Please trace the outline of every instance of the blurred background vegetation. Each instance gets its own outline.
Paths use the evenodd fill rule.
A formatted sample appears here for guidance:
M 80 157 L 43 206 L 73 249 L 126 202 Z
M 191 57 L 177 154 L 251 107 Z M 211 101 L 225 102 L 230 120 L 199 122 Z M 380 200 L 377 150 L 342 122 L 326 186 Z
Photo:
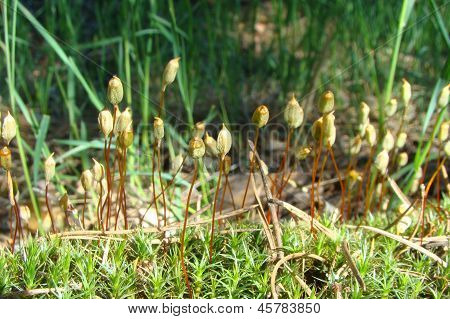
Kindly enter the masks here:
M 66 0 L 32 1 L 0 0 L 2 18 L 0 22 L 2 31 L 0 68 L 2 111 L 14 104 L 14 113 L 19 116 L 23 140 L 22 163 L 29 172 L 29 186 L 42 178 L 42 158 L 57 148 L 59 178 L 75 181 L 82 166 L 89 167 L 89 150 L 103 145 L 97 130 L 97 112 L 107 105 L 106 94 L 107 80 L 116 73 L 125 84 L 125 104 L 132 107 L 140 143 L 145 147 L 140 149 L 145 155 L 148 142 L 146 124 L 151 122 L 157 106 L 162 71 L 168 60 L 177 55 L 182 58 L 176 86 L 168 92 L 166 99 L 168 113 L 178 116 L 167 120 L 168 149 L 171 157 L 177 152 L 172 145 L 174 140 L 185 146 L 186 137 L 169 128 L 181 120 L 190 125 L 201 120 L 209 122 L 247 123 L 256 105 L 265 104 L 270 106 L 271 115 L 279 114 L 289 93 L 294 92 L 304 106 L 307 120 L 315 117 L 312 111 L 317 94 L 328 88 L 335 92 L 337 101 L 337 120 L 343 122 L 342 131 L 351 134 L 352 127 L 346 114 L 365 100 L 373 106 L 382 107 L 396 89 L 394 84 L 404 76 L 414 84 L 416 107 L 426 115 L 434 88 L 448 81 L 449 25 L 450 1 L 431 0 L 415 1 L 369 0 L 309 1 L 305 0 L 271 1 L 250 0 L 244 1 L 184 0 L 155 1 L 70 1 Z M 8 76 L 8 63 L 12 70 Z

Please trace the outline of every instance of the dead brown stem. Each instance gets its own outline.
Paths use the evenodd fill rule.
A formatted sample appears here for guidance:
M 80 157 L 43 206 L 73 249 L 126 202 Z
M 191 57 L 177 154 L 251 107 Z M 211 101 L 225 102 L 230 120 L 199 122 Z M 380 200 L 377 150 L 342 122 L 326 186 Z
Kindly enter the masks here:
M 268 184 L 267 178 L 263 170 L 262 162 L 257 151 L 256 150 L 252 141 L 248 140 L 248 143 L 251 149 L 254 154 L 254 157 L 258 163 L 258 165 L 265 192 L 266 196 L 273 224 L 274 230 L 278 253 L 278 257 L 281 258 L 284 256 L 284 252 L 282 250 L 283 246 L 282 239 L 282 230 L 279 223 L 277 212 L 276 208 L 272 201 L 273 197 Z

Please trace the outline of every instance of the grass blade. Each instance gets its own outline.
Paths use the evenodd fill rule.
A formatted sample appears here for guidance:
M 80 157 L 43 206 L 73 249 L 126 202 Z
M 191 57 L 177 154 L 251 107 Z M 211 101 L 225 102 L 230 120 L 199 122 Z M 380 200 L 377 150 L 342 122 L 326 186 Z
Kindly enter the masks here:
M 403 0 L 400 16 L 398 22 L 398 28 L 395 36 L 395 40 L 394 49 L 392 54 L 389 74 L 387 84 L 384 93 L 384 105 L 379 105 L 380 117 L 380 131 L 384 133 L 384 106 L 390 101 L 391 97 L 395 75 L 398 59 L 403 32 L 413 7 L 415 0 Z
M 41 161 L 41 154 L 43 150 L 43 147 L 45 143 L 45 139 L 47 135 L 48 130 L 50 121 L 50 117 L 48 115 L 44 115 L 41 120 L 34 150 L 33 155 L 33 180 L 34 184 L 37 184 L 38 180 L 38 174 Z
M 89 97 L 91 101 L 98 110 L 102 110 L 103 105 L 96 93 L 89 85 L 87 81 L 83 76 L 71 57 L 66 54 L 65 52 L 55 39 L 40 23 L 32 14 L 27 8 L 20 3 L 18 3 L 18 8 L 23 15 L 33 26 L 41 35 L 60 58 L 71 70 L 79 80 Z

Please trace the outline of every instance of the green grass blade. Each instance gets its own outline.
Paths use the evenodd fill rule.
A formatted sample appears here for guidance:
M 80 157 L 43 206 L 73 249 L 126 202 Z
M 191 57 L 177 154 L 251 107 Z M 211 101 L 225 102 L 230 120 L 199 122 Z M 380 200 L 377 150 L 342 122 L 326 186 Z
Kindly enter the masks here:
M 32 14 L 26 7 L 19 3 L 18 7 L 20 11 L 23 15 L 33 26 L 41 35 L 64 63 L 68 66 L 78 79 L 82 85 L 88 95 L 90 100 L 98 110 L 102 110 L 103 105 L 96 93 L 89 85 L 87 81 L 83 76 L 71 57 L 69 57 L 55 39 L 40 23 Z
M 41 156 L 45 142 L 45 138 L 46 138 L 49 126 L 50 121 L 50 117 L 48 115 L 44 115 L 40 123 L 39 128 L 38 134 L 36 140 L 35 146 L 33 154 L 33 181 L 35 185 L 36 185 L 38 181 L 39 169 L 41 161 Z
M 11 40 L 13 47 L 11 50 L 9 44 L 10 42 L 8 30 L 8 2 L 4 0 L 3 20 L 5 47 L 5 59 L 7 70 L 8 87 L 12 113 L 14 117 L 17 117 L 15 102 L 15 85 L 13 72 L 15 68 L 14 50 L 15 42 L 15 25 L 13 25 L 13 36 Z M 24 176 L 34 211 L 38 220 L 39 224 L 41 219 L 40 210 L 37 199 L 34 193 L 27 164 L 27 159 L 20 130 L 20 123 L 18 123 L 16 137 L 18 149 Z M 13 9 L 13 23 L 16 23 L 17 10 Z M 18 1 L 14 1 L 14 8 L 17 8 Z
M 384 105 L 379 105 L 380 117 L 379 115 L 380 131 L 384 133 L 384 106 L 390 101 L 391 97 L 397 64 L 403 32 L 413 7 L 415 0 L 403 0 L 400 16 L 398 22 L 398 27 L 395 38 L 394 50 L 393 50 L 388 78 L 384 93 Z
M 423 124 L 422 128 L 420 145 L 422 143 L 425 133 L 429 125 L 431 119 L 436 109 L 437 104 L 437 100 L 441 91 L 442 88 L 445 83 L 442 79 L 439 79 L 434 88 L 431 99 L 429 103 Z
M 431 4 L 433 8 L 433 11 L 436 17 L 437 22 L 441 33 L 446 42 L 448 48 L 450 48 L 450 37 L 439 9 L 434 0 L 430 0 Z

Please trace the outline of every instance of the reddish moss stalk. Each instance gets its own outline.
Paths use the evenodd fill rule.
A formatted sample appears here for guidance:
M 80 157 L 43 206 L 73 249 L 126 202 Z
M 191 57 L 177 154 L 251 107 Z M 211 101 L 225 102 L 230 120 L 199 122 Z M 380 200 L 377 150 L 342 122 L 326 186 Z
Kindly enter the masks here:
M 128 225 L 126 211 L 126 194 L 124 189 L 126 169 L 126 155 L 127 153 L 126 148 L 124 151 L 123 160 L 118 159 L 119 176 L 118 197 L 116 208 L 115 225 L 114 229 L 116 230 L 117 228 L 118 223 L 118 219 L 121 209 L 125 217 L 124 218 L 125 228 L 127 229 Z
M 105 137 L 105 145 L 104 154 L 106 170 L 107 191 L 107 197 L 105 202 L 107 205 L 106 224 L 106 229 L 108 229 L 109 223 L 111 205 L 110 200 L 110 194 L 111 184 L 110 175 L 109 158 L 109 154 L 108 149 L 107 140 Z M 103 207 L 102 210 L 103 212 Z
M 182 232 L 180 236 L 180 241 L 181 245 L 180 252 L 180 257 L 183 275 L 189 295 L 190 298 L 192 298 L 192 290 L 189 281 L 187 270 L 184 259 L 184 253 L 185 245 L 184 245 L 186 229 L 188 217 L 190 200 L 193 188 L 197 176 L 198 168 L 198 164 L 196 160 L 194 163 L 194 172 L 189 191 L 186 206 L 184 219 Z
M 385 190 L 385 175 L 382 175 L 381 180 L 381 192 L 378 205 L 378 211 L 381 212 L 383 207 L 383 201 Z
M 314 197 L 315 184 L 317 168 L 320 160 L 322 146 L 323 134 L 323 127 L 321 127 L 320 131 L 319 148 L 315 147 L 314 151 L 314 155 L 312 175 L 311 179 L 312 179 L 311 183 L 310 202 L 311 224 L 311 232 L 315 231 L 314 230 L 314 223 L 313 223 L 315 216 L 315 195 Z
M 82 226 L 84 230 L 85 228 L 85 212 L 87 201 L 87 193 L 85 190 L 84 195 L 84 199 L 82 213 Z
M 186 154 L 183 158 L 183 160 L 180 166 L 175 173 L 172 178 L 166 186 L 165 185 L 164 191 L 167 192 L 169 188 L 173 185 L 174 182 L 176 177 L 181 170 L 181 169 L 183 166 L 187 157 L 187 155 Z M 152 200 L 148 206 L 145 212 L 140 219 L 140 224 L 142 227 L 142 223 L 148 211 L 151 207 L 155 201 L 155 200 Z M 161 192 L 156 196 L 156 201 L 162 194 L 162 192 Z
M 373 193 L 373 188 L 378 177 L 378 170 L 376 170 L 372 180 L 368 181 L 368 182 L 366 185 L 366 197 L 364 211 L 364 219 L 365 217 L 366 219 L 367 213 L 371 205 Z
M 125 229 L 128 229 L 127 207 L 126 196 L 126 189 L 125 184 L 127 165 L 127 149 L 125 148 L 124 150 L 123 167 L 122 177 L 121 186 L 123 194 L 123 199 L 122 197 L 123 203 L 123 209 L 124 219 Z
M 241 208 L 243 208 L 244 207 L 248 191 L 251 178 L 254 168 L 254 160 L 252 157 L 252 159 L 250 162 L 250 170 L 246 185 L 246 186 L 242 203 Z M 257 145 L 259 134 L 259 126 L 258 128 L 257 126 L 255 135 L 254 140 L 255 147 L 257 147 Z M 228 178 L 227 176 L 226 178 Z
M 318 204 L 317 213 L 320 214 L 320 208 L 321 210 L 320 203 L 320 184 L 322 180 L 324 171 L 328 158 L 329 151 L 327 149 L 325 154 L 323 160 L 320 171 L 316 189 L 317 189 L 317 198 Z
M 283 165 L 281 178 L 280 191 L 283 185 L 285 176 L 286 169 L 285 171 L 286 166 L 286 161 L 289 165 L 289 159 L 288 159 L 290 144 L 291 136 L 292 138 L 293 129 L 289 129 L 289 130 L 285 147 L 285 151 L 283 159 Z M 281 197 L 281 192 L 279 192 L 280 194 Z
M 352 167 L 356 167 L 356 155 L 351 155 L 351 157 L 345 173 L 346 182 L 347 188 L 346 186 L 347 198 L 347 205 L 344 205 L 344 209 L 346 210 L 346 216 L 350 219 L 352 215 L 351 208 L 351 196 L 352 194 L 350 186 L 351 180 L 350 182 L 349 172 L 354 168 Z
M 225 181 L 224 186 L 220 189 L 222 189 L 222 194 L 220 203 L 219 208 L 219 216 L 223 215 L 222 214 L 224 202 L 225 194 L 226 196 L 227 186 L 227 182 L 228 178 L 227 173 L 226 175 L 224 171 L 225 179 Z M 219 225 L 223 225 L 224 221 L 222 220 L 220 220 L 219 223 Z
M 155 179 L 155 153 L 156 143 L 155 141 L 152 157 L 152 182 L 153 200 L 154 205 L 155 203 L 156 218 L 157 222 L 157 226 L 160 227 L 158 215 L 158 206 L 156 194 Z
M 14 231 L 13 230 L 13 208 L 11 205 L 9 213 L 9 224 L 10 234 L 11 242 L 13 242 Z
M 225 189 L 227 189 L 227 186 L 230 194 L 231 202 L 232 200 L 233 209 L 236 210 L 236 207 L 234 198 L 231 186 L 230 182 L 229 184 L 229 179 L 228 174 L 225 174 Z
M 48 189 L 49 185 L 47 184 L 46 183 L 45 194 L 45 199 L 48 213 L 51 221 L 52 231 L 54 233 L 56 233 L 56 231 L 52 214 L 51 209 L 49 204 L 48 195 Z
M 113 112 L 113 128 L 110 134 L 108 144 L 106 148 L 105 157 L 106 171 L 108 191 L 107 192 L 107 202 L 108 206 L 107 208 L 106 225 L 106 229 L 109 229 L 109 225 L 111 216 L 112 196 L 113 179 L 115 171 L 115 160 L 114 158 L 113 165 L 113 172 L 111 175 L 111 171 L 109 165 L 110 152 L 111 148 L 112 140 L 116 123 L 116 110 L 118 109 L 118 105 L 114 105 Z M 106 144 L 106 140 L 105 138 L 105 142 Z
M 161 172 L 161 158 L 160 145 L 157 145 L 157 162 L 158 168 L 157 166 L 158 171 L 159 179 L 161 190 L 163 201 L 164 214 L 163 217 L 164 221 L 163 224 L 164 228 L 167 224 L 167 213 L 166 202 L 164 186 L 162 179 Z
M 340 208 L 341 216 L 341 222 L 345 221 L 344 220 L 344 211 L 345 197 L 344 199 L 345 193 L 345 186 L 341 177 L 341 175 L 339 169 L 335 160 L 334 153 L 330 144 L 328 142 L 328 147 L 331 158 L 340 184 L 341 190 L 341 204 Z
M 21 219 L 20 215 L 21 216 L 19 207 L 16 201 L 15 197 L 12 199 L 14 200 L 14 204 L 12 206 L 12 210 L 13 208 L 15 214 L 16 222 L 12 244 L 12 253 L 14 253 L 16 238 L 17 238 L 17 234 L 19 231 L 19 241 L 21 237 L 23 242 L 24 241 L 23 228 L 22 230 Z
M 14 253 L 15 247 L 16 238 L 17 238 L 18 227 L 20 216 L 19 217 L 15 208 L 15 206 L 12 206 L 12 208 L 14 211 L 16 222 L 13 238 L 11 246 L 11 250 L 13 254 Z
M 422 211 L 421 230 L 420 244 L 421 246 L 423 242 L 424 232 L 424 219 L 426 204 L 429 191 L 430 190 L 433 183 L 439 173 L 441 168 L 444 164 L 445 163 L 445 159 L 443 159 L 441 163 L 439 165 L 437 169 L 433 174 L 431 178 L 426 187 L 425 192 L 423 195 L 422 202 Z
M 104 225 L 102 221 L 102 217 L 101 213 L 102 207 L 103 186 L 101 180 L 100 183 L 100 191 L 99 198 L 97 206 L 97 212 L 98 226 L 99 230 L 101 229 L 104 233 Z
M 362 178 L 359 185 L 357 193 L 356 205 L 357 205 L 356 209 L 355 218 L 359 209 L 363 186 L 364 181 L 365 177 L 369 174 L 372 161 L 372 158 L 374 154 L 375 148 L 372 147 L 370 151 L 368 160 L 364 169 Z M 366 186 L 366 197 L 367 195 L 367 187 L 369 183 L 369 179 L 367 177 Z M 366 218 L 366 215 L 364 215 L 364 218 Z
M 221 183 L 222 174 L 223 166 L 223 161 L 222 157 L 219 161 L 219 175 L 215 194 L 214 198 L 213 209 L 212 219 L 211 232 L 209 250 L 209 259 L 210 263 L 212 262 L 213 246 L 214 233 L 215 221 L 215 215 L 216 211 L 217 199 Z
M 438 167 L 437 172 L 438 170 L 437 177 L 436 185 L 437 199 L 436 197 L 437 203 L 437 209 L 439 214 L 441 213 L 441 209 L 440 204 L 441 199 L 440 182 L 441 172 L 440 174 L 441 167 L 440 169 L 441 157 L 442 142 L 440 142 L 439 146 L 437 162 L 438 163 Z

